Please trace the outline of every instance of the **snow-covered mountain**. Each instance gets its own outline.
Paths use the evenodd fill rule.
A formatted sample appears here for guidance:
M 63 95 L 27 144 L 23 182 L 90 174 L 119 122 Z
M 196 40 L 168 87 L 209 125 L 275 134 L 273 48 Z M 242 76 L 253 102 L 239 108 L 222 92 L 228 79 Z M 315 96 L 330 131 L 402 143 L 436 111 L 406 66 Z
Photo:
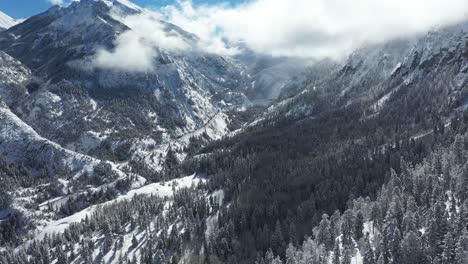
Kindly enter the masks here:
M 165 152 L 154 147 L 160 145 L 165 146 L 174 139 L 187 137 L 208 126 L 213 119 L 223 118 L 223 123 L 229 123 L 228 117 L 221 112 L 244 106 L 248 101 L 243 92 L 248 76 L 243 65 L 231 58 L 200 52 L 182 53 L 160 48 L 154 62 L 154 70 L 146 72 L 133 72 L 120 69 L 94 68 L 92 60 L 98 50 L 104 48 L 112 50 L 119 35 L 131 29 L 120 20 L 124 16 L 139 14 L 143 9 L 127 1 L 104 1 L 82 0 L 75 1 L 67 7 L 54 7 L 46 12 L 30 18 L 17 26 L 0 34 L 0 48 L 30 69 L 33 76 L 28 84 L 30 91 L 11 107 L 16 114 L 45 137 L 71 150 L 101 158 L 122 162 L 136 160 L 155 170 L 160 170 L 164 164 Z M 195 36 L 172 24 L 162 21 L 166 31 L 188 42 L 198 41 Z M 208 135 L 221 135 L 227 132 L 223 128 L 219 131 L 208 131 Z M 187 146 L 188 140 L 182 146 L 175 142 L 173 147 L 177 149 Z M 157 157 L 150 160 L 143 157 Z
M 125 18 L 145 14 L 146 10 L 126 0 L 80 0 L 65 7 L 57 6 L 0 32 L 0 188 L 0 263 L 24 263 L 39 259 L 43 263 L 253 263 L 280 263 L 289 256 L 310 264 L 313 255 L 319 263 L 333 259 L 333 244 L 355 262 L 363 258 L 362 237 L 348 238 L 348 251 L 342 250 L 344 233 L 337 227 L 351 218 L 360 219 L 357 212 L 376 203 L 354 199 L 360 195 L 377 196 L 381 204 L 387 203 L 384 184 L 391 169 L 398 170 L 403 159 L 418 165 L 434 149 L 445 146 L 468 129 L 468 119 L 459 117 L 468 109 L 468 28 L 466 24 L 434 29 L 426 34 L 361 48 L 342 61 L 310 61 L 299 59 L 275 58 L 249 51 L 235 57 L 221 56 L 198 49 L 176 50 L 163 46 L 156 47 L 150 67 L 143 71 L 128 70 L 123 67 L 103 67 L 95 63 L 96 54 L 103 51 L 111 53 L 118 49 L 120 37 L 135 30 Z M 306 236 L 316 235 L 321 214 L 352 207 L 353 215 L 335 213 L 333 234 L 327 235 L 326 248 Z M 162 31 L 194 48 L 201 39 L 172 23 L 159 21 Z M 458 156 L 454 174 L 463 176 L 463 151 L 454 146 L 441 157 Z M 418 203 L 430 207 L 434 190 L 422 191 L 416 185 L 413 189 L 426 198 Z M 354 231 L 354 236 L 373 228 L 368 209 L 364 215 L 367 222 Z M 439 166 L 435 160 L 434 165 L 412 170 L 414 184 L 418 184 L 420 173 Z M 385 209 L 377 208 L 375 219 L 385 219 Z M 442 173 L 434 174 L 429 179 L 436 181 Z M 330 224 L 327 216 L 323 216 L 323 225 Z M 418 224 L 423 230 L 428 226 L 422 222 Z M 455 184 L 444 184 L 445 191 Z M 392 184 L 398 184 L 392 172 Z M 424 231 L 416 235 L 425 239 Z M 418 214 L 427 215 L 422 207 Z
M 0 11 L 0 30 L 8 29 L 9 28 L 19 23 L 20 22 L 12 18 L 6 14 Z
M 240 171 L 238 166 L 224 167 L 217 176 L 225 175 L 225 167 L 233 171 L 223 179 L 235 179 L 234 189 L 240 189 L 234 201 L 227 214 L 232 221 L 224 219 L 220 232 L 226 231 L 223 227 L 230 224 L 249 222 L 244 229 L 241 223 L 236 238 L 265 253 L 263 258 L 251 258 L 258 263 L 451 263 L 463 263 L 467 258 L 466 237 L 466 225 L 458 225 L 468 219 L 462 208 L 467 206 L 465 181 L 466 159 L 466 148 L 468 85 L 468 31 L 465 23 L 446 27 L 436 28 L 423 35 L 394 41 L 357 50 L 342 62 L 331 63 L 324 61 L 309 68 L 306 75 L 291 81 L 284 89 L 280 100 L 230 139 L 205 150 L 205 155 L 216 155 L 217 164 L 230 158 L 248 168 Z M 233 237 L 220 235 L 219 241 Z M 277 211 L 279 216 L 274 220 L 270 220 Z M 240 188 L 235 184 L 246 181 Z M 309 238 L 302 239 L 305 232 Z
M 282 97 L 287 99 L 270 108 L 273 113 L 281 112 L 299 115 L 314 115 L 315 96 L 319 93 L 323 92 L 335 98 L 333 100 L 337 107 L 346 107 L 352 104 L 361 103 L 370 104 L 367 115 L 371 116 L 379 112 L 389 100 L 402 98 L 403 94 L 416 94 L 423 91 L 429 82 L 433 85 L 444 80 L 450 80 L 449 85 L 453 90 L 451 95 L 444 99 L 457 102 L 465 100 L 460 92 L 465 87 L 468 77 L 466 71 L 467 64 L 466 57 L 468 31 L 466 22 L 455 25 L 435 29 L 424 35 L 395 40 L 384 44 L 365 47 L 354 51 L 343 63 L 332 63 L 324 62 L 315 64 L 308 69 L 306 74 L 284 87 Z
M 25 217 L 32 226 L 27 232 L 37 233 L 59 218 L 69 217 L 95 204 L 113 200 L 150 181 L 161 180 L 160 171 L 169 169 L 185 158 L 187 148 L 195 142 L 202 144 L 222 137 L 230 132 L 228 111 L 244 106 L 248 101 L 242 90 L 248 77 L 243 66 L 235 59 L 202 52 L 181 53 L 159 48 L 158 55 L 154 60 L 154 70 L 142 73 L 119 69 L 97 68 L 91 62 L 99 49 L 113 50 L 119 35 L 132 29 L 118 19 L 146 11 L 125 0 L 105 1 L 81 0 L 64 7 L 56 6 L 0 33 L 0 123 L 0 161 L 7 166 L 18 166 L 27 173 L 17 177 L 22 181 L 41 183 L 27 188 L 13 183 L 13 204 L 5 211 L 0 207 L 0 222 L 11 215 Z M 188 42 L 197 41 L 197 37 L 175 25 L 161 21 L 165 31 Z M 46 204 L 49 208 L 46 213 L 43 209 Z

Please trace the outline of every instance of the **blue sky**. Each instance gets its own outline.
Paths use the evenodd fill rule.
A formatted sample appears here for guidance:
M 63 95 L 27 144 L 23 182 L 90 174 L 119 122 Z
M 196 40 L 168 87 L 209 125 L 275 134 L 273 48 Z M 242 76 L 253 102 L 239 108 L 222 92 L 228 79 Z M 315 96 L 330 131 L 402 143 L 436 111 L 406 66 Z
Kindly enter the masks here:
M 40 13 L 46 10 L 52 6 L 47 0 L 0 0 L 0 11 L 5 13 L 14 18 L 22 18 L 29 17 L 36 14 Z M 132 2 L 144 7 L 155 7 L 155 8 L 171 4 L 175 2 L 174 0 L 132 0 Z M 202 3 L 211 4 L 223 2 L 229 2 L 233 4 L 244 1 L 246 0 L 193 0 L 193 4 L 198 4 Z

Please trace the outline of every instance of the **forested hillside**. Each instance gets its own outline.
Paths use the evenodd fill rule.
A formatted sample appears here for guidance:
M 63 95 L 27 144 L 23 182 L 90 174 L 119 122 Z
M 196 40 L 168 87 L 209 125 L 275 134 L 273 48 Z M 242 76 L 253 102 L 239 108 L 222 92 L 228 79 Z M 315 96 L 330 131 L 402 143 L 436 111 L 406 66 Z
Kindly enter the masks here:
M 317 60 L 293 59 L 262 55 L 248 49 L 238 56 L 219 55 L 199 48 L 204 44 L 200 38 L 176 25 L 159 19 L 155 23 L 169 36 L 185 43 L 196 50 L 183 51 L 157 46 L 151 68 L 142 71 L 96 66 L 93 61 L 100 52 L 116 53 L 121 36 L 133 32 L 131 19 L 151 12 L 126 1 L 80 0 L 65 6 L 57 6 L 0 32 L 0 264 L 157 263 L 253 263 L 414 264 L 468 264 L 468 23 L 437 27 L 428 32 L 361 47 L 342 60 Z

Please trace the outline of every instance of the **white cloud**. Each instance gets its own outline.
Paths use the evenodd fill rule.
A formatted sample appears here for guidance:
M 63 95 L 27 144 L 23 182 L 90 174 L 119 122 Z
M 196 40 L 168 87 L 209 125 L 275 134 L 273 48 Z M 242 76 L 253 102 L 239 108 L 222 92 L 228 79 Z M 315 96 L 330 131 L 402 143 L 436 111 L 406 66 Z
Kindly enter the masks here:
M 143 13 L 124 17 L 115 17 L 131 29 L 119 35 L 116 41 L 114 49 L 110 51 L 103 49 L 98 50 L 95 56 L 94 61 L 95 66 L 103 68 L 111 68 L 132 71 L 137 71 L 142 72 L 152 70 L 154 60 L 160 49 L 176 52 L 184 52 L 188 51 L 195 52 L 201 51 L 227 55 L 231 55 L 235 53 L 236 49 L 230 49 L 226 47 L 224 42 L 219 37 L 201 38 L 186 36 L 181 29 L 162 22 L 162 15 L 156 12 L 145 10 Z
M 47 0 L 48 2 L 54 5 L 62 5 L 64 4 L 64 0 Z
M 118 19 L 132 29 L 120 35 L 116 42 L 116 47 L 113 51 L 101 50 L 96 54 L 95 65 L 103 67 L 137 71 L 147 71 L 153 69 L 153 62 L 159 48 L 176 52 L 189 51 L 201 51 L 227 55 L 232 55 L 238 52 L 237 46 L 240 42 L 257 52 L 275 56 L 284 56 L 308 58 L 337 58 L 345 56 L 357 48 L 365 44 L 373 44 L 413 34 L 423 33 L 435 26 L 441 26 L 462 21 L 468 17 L 468 0 L 252 0 L 246 3 L 237 5 L 220 4 L 210 5 L 195 5 L 189 0 L 180 0 L 177 5 L 166 6 L 157 12 L 146 11 L 141 14 Z M 198 42 L 182 37 L 175 29 L 168 31 L 166 25 L 161 24 L 161 19 L 168 21 L 199 37 Z
M 339 57 L 366 43 L 377 43 L 412 34 L 425 32 L 434 26 L 455 23 L 467 18 L 468 14 L 468 0 L 254 0 L 245 4 L 230 6 L 225 4 L 219 5 L 207 5 L 195 6 L 189 1 L 181 1 L 178 6 L 169 6 L 164 9 L 164 13 L 171 22 L 206 39 L 210 39 L 214 35 L 219 35 L 232 42 L 242 41 L 256 51 L 273 55 L 311 57 Z
M 173 51 L 178 51 L 190 49 L 191 47 L 190 43 L 173 32 L 166 32 L 164 27 L 160 21 L 160 16 L 156 13 L 146 12 L 141 14 L 124 17 L 118 19 L 131 29 L 119 35 L 116 41 L 114 50 L 110 51 L 103 49 L 99 50 L 96 55 L 94 60 L 95 66 L 106 68 L 111 68 L 134 71 L 150 71 L 153 67 L 153 61 L 158 52 L 158 48 Z

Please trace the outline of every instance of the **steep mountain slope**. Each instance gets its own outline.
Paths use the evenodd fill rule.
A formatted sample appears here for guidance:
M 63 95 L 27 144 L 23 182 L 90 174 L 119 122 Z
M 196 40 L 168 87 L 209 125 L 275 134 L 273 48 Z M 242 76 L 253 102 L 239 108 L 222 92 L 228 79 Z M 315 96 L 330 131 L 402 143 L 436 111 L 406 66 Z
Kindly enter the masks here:
M 32 128 L 10 111 L 7 101 L 11 105 L 15 105 L 20 99 L 29 95 L 28 88 L 32 77 L 29 69 L 5 53 L 0 52 L 1 94 L 2 130 L 2 158 L 7 160 L 10 163 L 22 164 L 31 169 L 37 171 L 41 168 L 47 171 L 51 174 L 70 174 L 72 177 L 76 171 L 84 170 L 89 162 L 88 171 L 92 171 L 93 164 L 99 163 L 95 159 L 64 149 L 59 145 L 38 135 Z M 48 93 L 43 96 L 44 99 L 56 100 L 56 95 Z M 51 107 L 45 100 L 44 106 Z
M 18 21 L 10 17 L 4 13 L 0 11 L 0 30 L 4 30 L 9 28 L 19 23 L 18 22 Z
M 194 168 L 212 174 L 214 187 L 224 189 L 229 207 L 226 218 L 219 218 L 220 226 L 213 239 L 216 246 L 225 240 L 232 241 L 228 246 L 214 249 L 214 252 L 241 245 L 233 256 L 226 256 L 225 262 L 254 261 L 256 253 L 272 250 L 265 261 L 269 264 L 275 251 L 283 260 L 288 241 L 294 245 L 306 235 L 311 235 L 313 227 L 319 223 L 322 213 L 332 214 L 336 210 L 345 210 L 347 202 L 359 196 L 375 197 L 376 193 L 388 179 L 392 168 L 400 174 L 402 161 L 412 164 L 419 164 L 435 149 L 453 143 L 457 134 L 466 133 L 465 105 L 467 86 L 465 69 L 468 58 L 466 53 L 468 32 L 464 23 L 450 27 L 436 29 L 423 36 L 405 40 L 400 40 L 356 51 L 341 65 L 324 63 L 324 68 L 333 69 L 322 76 L 316 72 L 326 72 L 320 67 L 312 67 L 310 74 L 290 88 L 294 90 L 302 86 L 305 90 L 270 107 L 269 111 L 231 137 L 212 144 L 195 157 L 206 157 Z M 236 226 L 235 236 L 225 234 L 230 224 Z
M 384 83 L 389 80 L 394 71 L 405 58 L 413 46 L 416 39 L 401 39 L 380 45 L 365 47 L 354 52 L 341 64 L 332 63 L 325 61 L 319 63 L 309 69 L 309 72 L 304 79 L 288 88 L 283 93 L 284 95 L 295 94 L 287 91 L 290 89 L 297 92 L 297 87 L 306 87 L 307 94 L 311 94 L 318 91 L 324 91 L 334 97 L 332 99 L 337 106 L 344 106 L 361 101 L 369 100 L 373 100 L 382 93 Z M 290 104 L 295 105 L 286 111 L 301 113 L 298 109 L 307 106 L 313 106 L 314 103 L 309 96 L 296 96 L 296 98 L 289 98 Z
M 443 90 L 446 96 L 439 94 L 435 99 L 444 100 L 440 108 L 448 107 L 452 111 L 457 108 L 464 99 L 463 91 L 466 85 L 466 52 L 467 24 L 463 23 L 449 27 L 436 29 L 423 36 L 407 40 L 394 41 L 385 45 L 357 50 L 342 66 L 338 67 L 325 77 L 317 79 L 314 73 L 310 74 L 311 78 L 303 80 L 302 86 L 307 86 L 307 92 L 310 96 L 299 96 L 287 111 L 307 105 L 313 106 L 314 102 L 311 98 L 314 90 L 329 90 L 331 94 L 341 93 L 338 97 L 334 98 L 334 104 L 345 107 L 350 104 L 356 103 L 371 104 L 366 112 L 369 116 L 382 111 L 388 101 L 393 99 L 401 102 L 405 100 L 415 100 L 420 96 L 429 93 L 428 89 Z M 435 110 L 440 113 L 442 109 Z M 429 102 L 428 107 L 433 105 Z
M 139 14 L 146 11 L 126 1 L 105 1 L 83 0 L 73 2 L 69 7 L 55 7 L 20 24 L 0 34 L 0 49 L 19 60 L 30 69 L 34 77 L 29 86 L 30 93 L 10 106 L 17 115 L 45 137 L 71 150 L 102 159 L 108 159 L 118 162 L 133 161 L 153 171 L 164 169 L 165 155 L 169 148 L 155 149 L 156 146 L 193 133 L 208 126 L 213 118 L 222 117 L 224 124 L 229 122 L 228 117 L 220 112 L 243 106 L 248 101 L 242 92 L 247 75 L 241 65 L 232 59 L 202 52 L 174 52 L 160 48 L 154 62 L 154 71 L 136 72 L 120 69 L 96 68 L 93 59 L 97 51 L 103 48 L 110 50 L 115 49 L 115 41 L 121 33 L 132 30 L 121 21 L 123 17 Z M 197 37 L 172 24 L 161 21 L 165 31 L 187 42 L 197 42 Z M 173 149 L 180 149 L 188 145 L 175 143 Z M 226 129 L 207 134 L 225 134 Z M 141 155 L 156 157 L 151 159 L 142 159 Z
M 83 0 L 73 2 L 69 7 L 55 7 L 1 33 L 0 72 L 0 161 L 9 179 L 2 182 L 0 216 L 1 246 L 19 246 L 38 232 L 53 225 L 53 221 L 64 222 L 75 218 L 94 205 L 114 200 L 150 180 L 160 180 L 158 172 L 167 168 L 168 164 L 176 164 L 186 155 L 181 151 L 196 138 L 201 142 L 220 138 L 229 132 L 228 126 L 229 118 L 224 112 L 242 104 L 245 97 L 236 91 L 243 78 L 242 68 L 234 60 L 207 53 L 174 53 L 159 48 L 159 55 L 154 61 L 155 71 L 143 73 L 120 70 L 92 68 L 91 60 L 97 50 L 103 48 L 112 49 L 118 35 L 131 29 L 115 18 L 142 13 L 144 10 L 126 1 L 105 1 Z M 195 42 L 197 37 L 172 24 L 161 22 L 168 32 Z M 10 169 L 16 166 L 22 169 Z
M 115 163 L 101 160 L 66 149 L 58 144 L 43 137 L 11 111 L 9 105 L 15 105 L 23 98 L 30 96 L 31 72 L 28 68 L 1 51 L 0 58 L 1 87 L 0 100 L 0 158 L 2 169 L 6 170 L 6 179 L 2 179 L 2 190 L 0 194 L 4 202 L 0 208 L 0 219 L 13 234 L 2 241 L 2 247 L 9 243 L 21 243 L 22 237 L 16 235 L 23 232 L 33 234 L 36 230 L 40 230 L 51 221 L 89 206 L 99 201 L 110 199 L 133 188 L 139 187 L 146 181 L 138 175 L 121 171 Z M 54 101 L 57 96 L 45 91 L 42 97 L 43 107 L 54 107 L 46 104 L 48 99 Z M 56 209 L 44 214 L 42 202 Z M 106 198 L 102 197 L 98 199 L 100 193 L 106 193 Z M 2 226 L 2 232 L 9 232 Z M 68 211 L 62 211 L 66 205 Z M 11 169 L 19 166 L 21 169 Z

